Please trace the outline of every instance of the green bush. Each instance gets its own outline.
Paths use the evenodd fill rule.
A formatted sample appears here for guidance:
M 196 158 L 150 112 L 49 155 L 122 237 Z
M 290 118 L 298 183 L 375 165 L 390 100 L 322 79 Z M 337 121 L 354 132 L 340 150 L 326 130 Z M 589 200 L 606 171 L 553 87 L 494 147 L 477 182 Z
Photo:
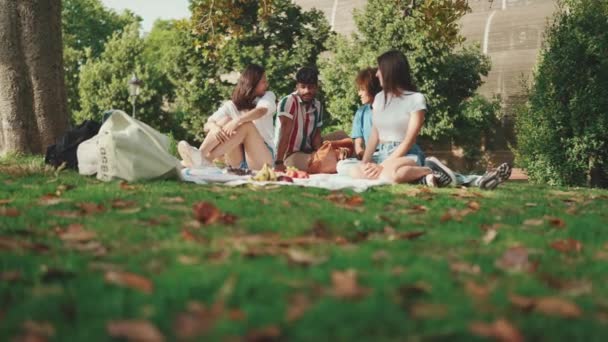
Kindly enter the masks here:
M 75 113 L 74 117 L 77 122 L 87 119 L 100 120 L 103 112 L 109 109 L 120 109 L 130 114 L 132 106 L 128 90 L 128 83 L 134 71 L 143 82 L 141 93 L 137 98 L 136 109 L 136 117 L 163 132 L 172 132 L 176 126 L 174 114 L 162 109 L 165 93 L 167 93 L 165 78 L 158 71 L 155 67 L 146 64 L 143 59 L 144 41 L 139 35 L 138 24 L 133 24 L 126 27 L 123 33 L 115 33 L 107 43 L 99 58 L 87 58 L 87 63 L 81 68 L 79 88 L 81 103 L 81 110 Z
M 608 2 L 594 0 L 560 1 L 561 7 L 547 30 L 545 44 L 542 50 L 539 66 L 535 72 L 533 85 L 528 91 L 528 100 L 518 113 L 516 121 L 517 139 L 517 162 L 526 169 L 531 180 L 554 185 L 580 185 L 607 186 L 608 148 L 608 20 Z
M 114 32 L 122 32 L 127 25 L 140 22 L 141 18 L 128 11 L 119 14 L 112 10 L 105 7 L 100 0 L 62 0 L 62 26 L 64 57 L 64 64 L 68 105 L 68 109 L 71 116 L 81 109 L 79 92 L 80 70 L 82 65 L 86 64 L 88 58 L 98 58 L 104 50 L 104 45 L 112 36 Z

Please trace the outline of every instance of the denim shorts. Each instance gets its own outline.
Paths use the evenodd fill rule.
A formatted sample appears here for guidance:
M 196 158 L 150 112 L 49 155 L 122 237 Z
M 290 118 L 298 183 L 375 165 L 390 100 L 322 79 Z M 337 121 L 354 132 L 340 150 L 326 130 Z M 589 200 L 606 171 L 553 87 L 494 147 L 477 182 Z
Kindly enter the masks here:
M 386 160 L 401 143 L 402 142 L 386 142 L 384 143 L 380 143 L 377 148 L 372 157 L 372 161 L 377 164 L 381 164 L 382 162 Z M 408 152 L 403 156 L 411 159 L 415 161 L 418 166 L 422 166 L 424 164 L 425 156 L 421 148 L 415 143 Z
M 244 146 L 240 148 L 242 148 L 242 161 L 239 167 L 242 169 L 249 169 L 246 159 L 246 156 Z M 274 149 L 265 142 L 265 145 L 271 153 L 272 159 L 273 164 L 274 164 L 275 156 Z
M 372 162 L 379 164 L 386 160 L 394 150 L 399 146 L 400 142 L 392 142 L 390 143 L 379 144 L 372 157 Z M 351 169 L 356 166 L 360 165 L 361 161 L 355 158 L 349 158 L 338 162 L 337 167 L 337 172 L 338 174 L 347 176 L 351 174 Z M 425 156 L 420 147 L 416 144 L 405 154 L 405 157 L 410 158 L 415 161 L 418 166 L 423 166 Z

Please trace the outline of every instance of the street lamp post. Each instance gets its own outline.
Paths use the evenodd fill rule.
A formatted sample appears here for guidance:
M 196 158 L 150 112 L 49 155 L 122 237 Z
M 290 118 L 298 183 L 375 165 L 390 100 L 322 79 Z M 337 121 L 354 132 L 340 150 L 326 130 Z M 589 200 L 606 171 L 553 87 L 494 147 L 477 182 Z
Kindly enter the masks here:
M 132 107 L 132 117 L 136 119 L 136 98 L 140 95 L 141 91 L 141 85 L 144 83 L 140 79 L 139 80 L 134 72 L 132 76 L 128 83 L 129 89 L 129 96 L 131 97 Z

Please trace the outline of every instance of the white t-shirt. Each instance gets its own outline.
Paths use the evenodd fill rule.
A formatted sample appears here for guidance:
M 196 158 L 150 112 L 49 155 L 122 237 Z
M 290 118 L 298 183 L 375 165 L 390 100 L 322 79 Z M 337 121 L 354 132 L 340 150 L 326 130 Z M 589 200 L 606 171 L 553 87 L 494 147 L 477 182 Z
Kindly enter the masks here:
M 399 142 L 404 141 L 410 120 L 410 114 L 422 110 L 426 110 L 426 100 L 422 93 L 405 91 L 401 96 L 396 96 L 389 94 L 385 103 L 384 91 L 382 91 L 375 96 L 373 104 L 373 110 L 372 121 L 373 125 L 378 131 L 379 140 L 383 142 Z
M 274 93 L 268 90 L 262 97 L 258 97 L 253 101 L 257 108 L 267 108 L 267 112 L 261 117 L 252 121 L 255 126 L 267 145 L 272 148 L 274 145 L 274 126 L 273 117 L 276 110 L 276 97 Z M 234 119 L 246 113 L 249 110 L 238 111 L 234 103 L 230 100 L 224 103 L 214 114 L 210 116 L 208 120 L 212 120 L 217 121 L 227 116 Z

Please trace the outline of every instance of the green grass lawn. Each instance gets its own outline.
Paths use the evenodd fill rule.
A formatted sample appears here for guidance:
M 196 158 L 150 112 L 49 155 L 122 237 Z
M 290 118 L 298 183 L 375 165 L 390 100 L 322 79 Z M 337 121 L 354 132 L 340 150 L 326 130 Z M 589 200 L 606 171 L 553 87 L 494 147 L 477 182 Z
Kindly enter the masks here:
M 205 186 L 169 181 L 136 184 L 104 183 L 69 171 L 55 172 L 39 167 L 40 160 L 12 159 L 0 162 L 0 341 L 29 337 L 57 341 L 103 341 L 123 338 L 127 340 L 236 340 L 333 341 L 386 340 L 407 341 L 469 341 L 489 339 L 509 341 L 607 341 L 608 330 L 608 191 L 537 186 L 524 183 L 508 183 L 491 192 L 455 189 L 430 189 L 407 185 L 374 188 L 361 194 L 292 187 L 268 188 Z M 196 221 L 193 204 L 207 202 L 198 207 Z

